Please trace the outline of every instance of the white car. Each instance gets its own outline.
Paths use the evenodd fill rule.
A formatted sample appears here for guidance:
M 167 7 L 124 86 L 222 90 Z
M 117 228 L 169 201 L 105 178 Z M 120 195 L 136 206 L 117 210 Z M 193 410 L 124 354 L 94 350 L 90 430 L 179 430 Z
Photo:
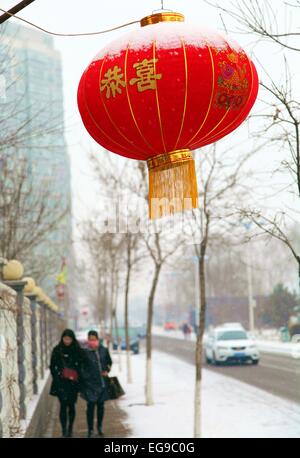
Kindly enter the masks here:
M 224 326 L 226 327 L 219 327 L 213 330 L 208 336 L 205 342 L 205 357 L 208 364 L 220 365 L 221 363 L 238 362 L 242 363 L 245 362 L 252 362 L 253 366 L 259 364 L 260 355 L 255 341 L 249 338 L 246 331 L 242 328 Z
M 236 329 L 241 329 L 245 330 L 242 324 L 237 322 L 233 323 L 225 323 L 220 326 L 220 327 L 224 328 L 227 327 L 225 328 Z

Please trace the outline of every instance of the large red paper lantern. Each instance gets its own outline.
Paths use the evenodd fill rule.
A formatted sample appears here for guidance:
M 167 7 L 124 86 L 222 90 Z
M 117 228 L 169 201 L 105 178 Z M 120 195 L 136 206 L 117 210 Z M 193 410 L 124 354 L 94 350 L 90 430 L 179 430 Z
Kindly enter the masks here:
M 194 162 L 191 151 L 217 141 L 235 130 L 247 117 L 256 99 L 258 91 L 258 77 L 254 64 L 239 45 L 215 32 L 185 24 L 183 15 L 176 13 L 158 13 L 142 19 L 140 29 L 130 33 L 113 42 L 95 57 L 82 76 L 78 90 L 78 104 L 83 123 L 94 140 L 108 150 L 129 158 L 147 161 L 149 172 L 150 217 L 154 218 L 196 206 L 198 196 Z

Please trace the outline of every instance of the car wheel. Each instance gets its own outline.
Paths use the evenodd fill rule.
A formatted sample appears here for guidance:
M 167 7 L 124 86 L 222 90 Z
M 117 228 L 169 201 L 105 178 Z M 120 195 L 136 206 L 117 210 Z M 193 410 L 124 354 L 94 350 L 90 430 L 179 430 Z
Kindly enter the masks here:
M 254 365 L 258 365 L 259 364 L 259 360 L 252 360 L 252 364 Z
M 215 353 L 213 353 L 212 362 L 213 365 L 218 366 L 220 365 L 220 362 L 216 360 Z
M 205 355 L 205 360 L 207 365 L 210 365 L 211 364 L 211 360 L 206 356 L 208 355 Z

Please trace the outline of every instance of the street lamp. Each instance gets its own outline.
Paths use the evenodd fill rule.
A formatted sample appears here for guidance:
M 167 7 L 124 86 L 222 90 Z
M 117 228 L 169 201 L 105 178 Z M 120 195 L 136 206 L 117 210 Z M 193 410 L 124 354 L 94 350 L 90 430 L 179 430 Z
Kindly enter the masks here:
M 195 310 L 195 324 L 196 328 L 199 328 L 200 322 L 199 323 L 200 317 L 200 289 L 199 278 L 200 274 L 199 265 L 199 257 L 195 255 L 190 255 L 192 256 L 186 256 L 185 258 L 192 261 L 194 264 L 194 284 Z M 209 255 L 205 255 L 204 258 L 206 262 L 209 258 Z
M 253 297 L 253 286 L 252 263 L 252 259 L 250 246 L 248 243 L 247 254 L 247 278 L 248 300 L 248 305 L 249 327 L 249 331 L 254 333 L 255 328 L 255 324 L 254 309 L 256 306 L 256 301 Z M 253 224 L 250 222 L 241 221 L 240 225 L 243 226 L 246 231 L 249 232 Z M 237 224 L 231 223 L 232 228 L 238 225 Z
M 253 286 L 252 263 L 252 259 L 250 245 L 248 245 L 247 252 L 247 274 L 248 296 L 249 318 L 249 328 L 250 332 L 254 332 L 255 328 L 254 308 L 256 307 L 256 301 L 253 297 Z M 241 223 L 246 230 L 248 232 L 250 231 L 252 224 L 249 222 L 245 223 Z

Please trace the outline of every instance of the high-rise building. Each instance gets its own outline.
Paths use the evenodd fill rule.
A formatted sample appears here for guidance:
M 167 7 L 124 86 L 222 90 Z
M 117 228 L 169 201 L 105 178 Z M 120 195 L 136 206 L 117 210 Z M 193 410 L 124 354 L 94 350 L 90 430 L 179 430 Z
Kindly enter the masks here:
M 16 142 L 12 141 L 11 153 L 25 157 L 28 162 L 28 172 L 34 187 L 37 191 L 47 189 L 47 206 L 55 215 L 65 213 L 57 228 L 48 233 L 45 241 L 34 249 L 34 262 L 37 269 L 29 265 L 31 261 L 25 260 L 29 270 L 48 272 L 41 285 L 46 289 L 54 291 L 55 279 L 60 270 L 63 256 L 68 260 L 71 252 L 71 189 L 70 162 L 64 136 L 64 119 L 62 66 L 60 53 L 55 49 L 52 37 L 38 31 L 8 20 L 4 25 L 0 25 L 0 59 L 1 93 L 0 108 L 1 130 L 16 132 Z

